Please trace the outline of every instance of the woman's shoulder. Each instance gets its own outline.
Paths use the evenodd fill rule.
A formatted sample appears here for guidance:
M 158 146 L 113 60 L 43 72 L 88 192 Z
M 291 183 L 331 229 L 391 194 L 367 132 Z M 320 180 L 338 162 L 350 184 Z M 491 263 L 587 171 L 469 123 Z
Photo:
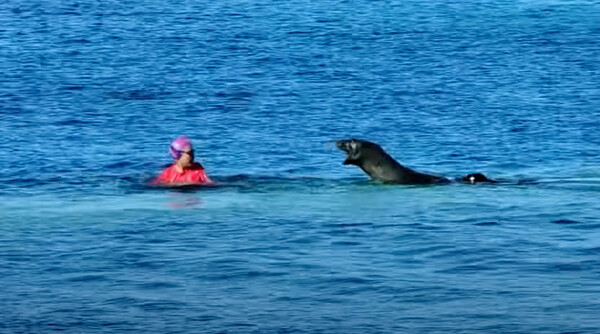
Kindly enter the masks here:
M 203 166 L 199 163 L 198 162 L 194 162 L 190 168 L 188 169 L 197 170 L 204 170 Z

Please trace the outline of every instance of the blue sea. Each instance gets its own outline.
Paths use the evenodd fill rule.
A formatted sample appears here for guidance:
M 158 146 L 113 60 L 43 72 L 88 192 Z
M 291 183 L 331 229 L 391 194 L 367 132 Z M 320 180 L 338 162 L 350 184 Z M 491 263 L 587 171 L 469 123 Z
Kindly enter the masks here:
M 588 0 L 446 1 L 393 0 L 367 1 L 340 0 L 300 1 L 12 0 L 0 2 L 0 311 L 0 333 L 459 333 L 600 333 L 600 2 Z M 371 181 L 358 167 L 341 165 L 346 155 L 335 147 L 335 139 L 359 138 L 376 142 L 406 167 L 454 178 L 478 171 L 503 182 L 497 184 L 417 186 L 383 185 Z M 148 181 L 170 162 L 168 143 L 184 133 L 193 140 L 199 161 L 219 184 L 218 188 L 165 189 L 148 186 Z

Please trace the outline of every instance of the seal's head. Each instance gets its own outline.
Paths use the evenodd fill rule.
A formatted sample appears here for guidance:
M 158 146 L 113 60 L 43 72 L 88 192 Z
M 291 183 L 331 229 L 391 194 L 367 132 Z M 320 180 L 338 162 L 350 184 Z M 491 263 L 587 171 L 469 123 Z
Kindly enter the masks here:
M 497 183 L 497 181 L 489 179 L 484 175 L 480 173 L 473 173 L 475 174 L 470 174 L 461 178 L 461 181 L 472 184 L 485 182 L 492 183 Z
M 356 165 L 360 165 L 363 159 L 365 154 L 365 150 L 370 149 L 382 150 L 377 144 L 370 142 L 353 138 L 348 140 L 340 140 L 336 141 L 336 144 L 339 149 L 347 153 L 346 159 L 343 164 L 346 165 L 351 164 Z

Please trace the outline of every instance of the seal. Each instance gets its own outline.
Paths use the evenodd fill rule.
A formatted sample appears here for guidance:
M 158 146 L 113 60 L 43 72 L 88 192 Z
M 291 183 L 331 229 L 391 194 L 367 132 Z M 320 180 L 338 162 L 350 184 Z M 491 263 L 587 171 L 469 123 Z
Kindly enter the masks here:
M 335 143 L 339 149 L 346 152 L 347 156 L 344 165 L 355 165 L 359 167 L 374 180 L 384 183 L 405 184 L 418 184 L 422 185 L 427 184 L 446 183 L 450 180 L 440 176 L 427 174 L 415 171 L 403 166 L 386 153 L 378 144 L 372 142 L 356 139 L 339 140 Z
M 347 154 L 344 165 L 355 165 L 359 167 L 374 180 L 382 183 L 423 185 L 430 184 L 438 184 L 449 183 L 450 180 L 442 176 L 423 173 L 413 170 L 402 165 L 395 160 L 388 154 L 376 143 L 358 139 L 345 139 L 336 141 L 336 146 Z M 458 179 L 462 182 L 474 184 L 483 182 L 496 183 L 498 182 L 490 179 L 480 173 L 473 173 Z

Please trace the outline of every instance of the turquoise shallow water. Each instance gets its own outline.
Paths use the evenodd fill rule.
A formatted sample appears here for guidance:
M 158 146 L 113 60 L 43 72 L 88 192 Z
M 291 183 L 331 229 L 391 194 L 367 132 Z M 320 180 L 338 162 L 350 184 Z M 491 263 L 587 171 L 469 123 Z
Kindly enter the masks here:
M 600 104 L 600 7 L 593 1 L 446 2 L 396 1 L 301 1 L 290 4 L 261 1 L 205 2 L 75 2 L 0 3 L 0 178 L 0 331 L 10 333 L 81 332 L 322 333 L 591 333 L 600 332 L 600 201 L 599 134 Z M 350 137 L 373 140 L 408 167 L 454 177 L 477 171 L 505 182 L 490 185 L 390 186 L 370 183 L 358 168 L 342 165 L 345 155 L 334 147 L 331 140 Z M 201 161 L 221 186 L 213 189 L 168 190 L 149 187 L 146 182 L 168 162 L 168 142 L 181 133 L 193 138 Z

